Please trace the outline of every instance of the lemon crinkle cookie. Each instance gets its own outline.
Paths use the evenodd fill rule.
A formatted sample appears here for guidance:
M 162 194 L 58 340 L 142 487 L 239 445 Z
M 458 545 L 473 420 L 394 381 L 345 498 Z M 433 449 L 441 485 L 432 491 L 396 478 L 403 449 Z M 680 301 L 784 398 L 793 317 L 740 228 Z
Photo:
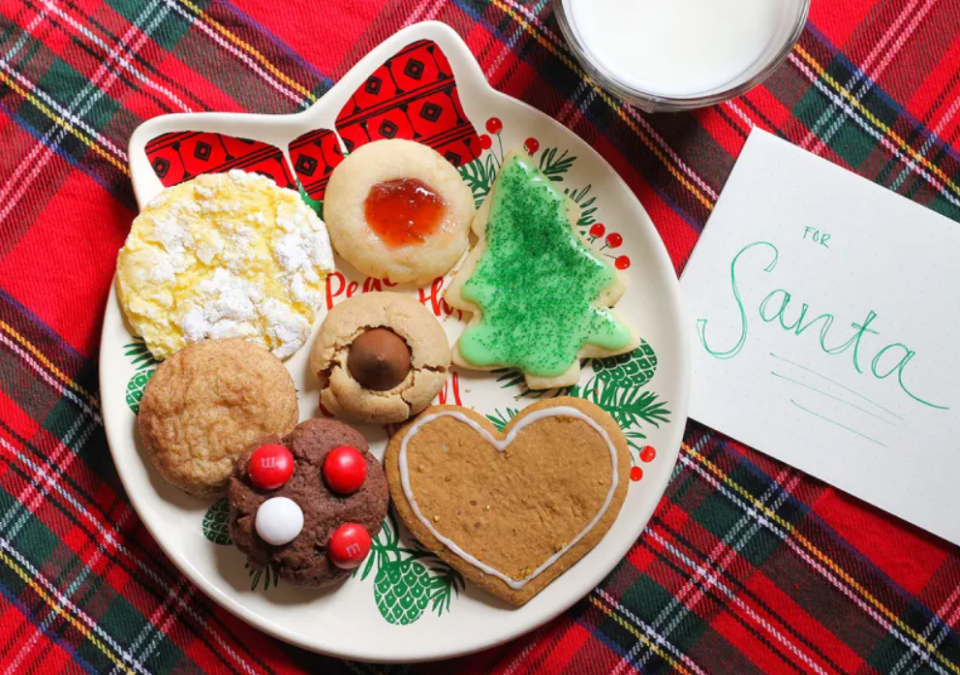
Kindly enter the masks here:
M 306 341 L 322 298 L 324 278 L 333 268 L 333 257 L 325 225 L 294 191 L 278 187 L 270 178 L 235 170 L 225 174 L 206 174 L 163 191 L 137 217 L 118 259 L 117 286 L 121 304 L 134 331 L 142 336 L 153 355 L 162 360 L 188 344 L 207 339 L 242 337 L 268 349 L 281 359 L 290 356 Z

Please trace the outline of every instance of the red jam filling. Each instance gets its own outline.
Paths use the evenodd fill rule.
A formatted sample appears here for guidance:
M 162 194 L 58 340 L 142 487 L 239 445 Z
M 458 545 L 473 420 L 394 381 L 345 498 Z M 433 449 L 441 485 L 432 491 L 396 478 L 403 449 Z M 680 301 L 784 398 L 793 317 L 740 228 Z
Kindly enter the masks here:
M 443 219 L 446 205 L 445 201 L 427 185 L 418 179 L 402 178 L 376 184 L 371 189 L 365 201 L 365 219 L 376 235 L 390 247 L 396 247 L 421 244 L 438 229 Z

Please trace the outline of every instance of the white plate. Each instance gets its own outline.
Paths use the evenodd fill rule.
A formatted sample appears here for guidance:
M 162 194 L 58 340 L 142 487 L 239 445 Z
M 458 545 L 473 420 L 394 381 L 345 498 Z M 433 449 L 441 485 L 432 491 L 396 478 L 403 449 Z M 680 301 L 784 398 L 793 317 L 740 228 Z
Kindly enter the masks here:
M 646 434 L 646 439 L 635 438 L 634 464 L 642 470 L 642 479 L 633 482 L 616 524 L 588 555 L 522 608 L 511 608 L 470 584 L 458 592 L 448 568 L 430 557 L 418 559 L 405 531 L 397 542 L 390 538 L 393 528 L 380 534 L 367 578 L 357 575 L 336 590 L 309 591 L 260 576 L 255 590 L 243 556 L 232 546 L 213 543 L 222 539 L 221 506 L 187 496 L 161 479 L 146 458 L 135 434 L 135 414 L 127 402 L 128 384 L 137 392 L 154 366 L 126 327 L 115 293 L 109 298 L 103 327 L 100 374 L 106 432 L 119 474 L 137 512 L 165 552 L 200 589 L 229 611 L 271 635 L 308 649 L 357 660 L 395 662 L 453 657 L 506 642 L 545 623 L 587 594 L 616 566 L 643 530 L 666 486 L 678 454 L 687 413 L 690 362 L 688 338 L 682 321 L 678 283 L 664 246 L 643 207 L 609 165 L 582 140 L 540 112 L 491 88 L 465 44 L 451 29 L 440 23 L 424 23 L 402 30 L 368 54 L 323 98 L 303 113 L 284 116 L 221 114 L 173 115 L 153 119 L 138 128 L 130 141 L 130 160 L 134 187 L 141 206 L 163 189 L 144 150 L 147 143 L 161 134 L 186 130 L 216 132 L 261 141 L 280 147 L 289 162 L 288 142 L 313 129 L 332 129 L 340 109 L 359 103 L 352 94 L 361 85 L 378 90 L 368 77 L 389 59 L 397 70 L 405 57 L 393 56 L 417 40 L 430 40 L 448 59 L 428 49 L 432 64 L 406 63 L 404 76 L 423 75 L 424 69 L 450 67 L 459 92 L 463 116 L 493 143 L 468 169 L 475 176 L 481 166 L 495 166 L 503 148 L 521 147 L 529 137 L 539 141 L 534 157 L 558 169 L 559 185 L 578 196 L 588 218 L 604 225 L 604 234 L 592 243 L 602 254 L 628 261 L 629 290 L 618 306 L 655 353 L 606 371 L 605 391 L 647 413 L 661 411 L 652 422 L 628 418 L 626 408 L 618 411 L 626 432 Z M 460 373 L 451 378 L 443 398 L 494 416 L 530 402 L 509 376 Z M 317 415 L 318 389 L 306 366 L 310 343 L 286 362 L 299 390 L 301 419 Z M 465 325 L 439 301 L 439 288 L 401 289 L 417 295 L 439 315 L 452 341 Z M 340 274 L 330 279 L 329 295 L 334 303 L 371 285 L 338 260 Z M 380 428 L 364 428 L 374 452 L 381 457 L 387 436 Z M 410 107 L 402 112 L 422 114 L 425 119 L 450 112 Z M 503 126 L 499 134 L 486 134 L 486 121 L 496 117 Z M 653 461 L 642 461 L 638 449 L 650 445 L 657 450 Z M 583 370 L 580 389 L 596 376 L 592 363 Z M 619 246 L 604 245 L 614 232 L 623 239 Z M 193 149 L 198 157 L 211 157 L 211 149 Z M 454 103 L 448 84 L 438 93 Z M 160 170 L 174 170 L 153 158 Z

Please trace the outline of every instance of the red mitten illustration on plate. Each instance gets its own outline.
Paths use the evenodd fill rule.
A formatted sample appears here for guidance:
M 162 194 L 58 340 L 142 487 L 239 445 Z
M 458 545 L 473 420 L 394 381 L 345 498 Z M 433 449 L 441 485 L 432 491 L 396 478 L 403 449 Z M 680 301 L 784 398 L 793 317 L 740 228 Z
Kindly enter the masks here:
M 281 150 L 263 142 L 210 132 L 183 131 L 163 134 L 146 143 L 145 150 L 152 168 L 165 187 L 176 185 L 203 173 L 223 173 L 235 169 L 262 174 L 272 179 L 281 187 L 298 189 L 289 170 Z
M 349 151 L 373 140 L 400 138 L 421 142 L 433 148 L 458 167 L 478 157 L 482 151 L 476 130 L 463 111 L 450 64 L 440 48 L 433 41 L 421 40 L 407 46 L 374 71 L 354 93 L 337 117 L 336 127 Z
M 235 169 L 262 174 L 271 178 L 281 187 L 297 189 L 300 185 L 313 200 L 323 201 L 330 173 L 344 158 L 340 141 L 348 152 L 374 140 L 399 138 L 420 142 L 433 148 L 457 167 L 476 159 L 482 151 L 477 131 L 464 113 L 450 64 L 436 42 L 420 40 L 406 46 L 373 72 L 353 94 L 336 118 L 336 131 L 322 128 L 311 130 L 290 141 L 289 150 L 292 172 L 280 148 L 263 142 L 214 132 L 181 131 L 162 134 L 148 142 L 145 148 L 151 167 L 165 187 L 176 185 L 204 173 L 221 173 Z
M 306 193 L 315 200 L 323 201 L 327 183 L 333 170 L 344 158 L 335 133 L 325 128 L 305 133 L 290 143 L 289 152 L 297 177 Z

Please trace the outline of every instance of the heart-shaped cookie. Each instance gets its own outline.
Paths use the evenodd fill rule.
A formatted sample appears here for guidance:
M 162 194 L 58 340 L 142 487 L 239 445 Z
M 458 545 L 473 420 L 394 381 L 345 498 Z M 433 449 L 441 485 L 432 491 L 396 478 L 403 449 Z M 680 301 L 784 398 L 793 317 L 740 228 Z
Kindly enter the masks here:
M 515 416 L 502 433 L 480 414 L 458 406 L 437 406 L 429 408 L 392 438 L 384 460 L 391 496 L 398 513 L 415 537 L 465 576 L 487 590 L 515 605 L 524 604 L 596 545 L 613 524 L 626 496 L 630 463 L 627 442 L 614 420 L 598 406 L 577 398 L 561 397 L 533 404 Z

